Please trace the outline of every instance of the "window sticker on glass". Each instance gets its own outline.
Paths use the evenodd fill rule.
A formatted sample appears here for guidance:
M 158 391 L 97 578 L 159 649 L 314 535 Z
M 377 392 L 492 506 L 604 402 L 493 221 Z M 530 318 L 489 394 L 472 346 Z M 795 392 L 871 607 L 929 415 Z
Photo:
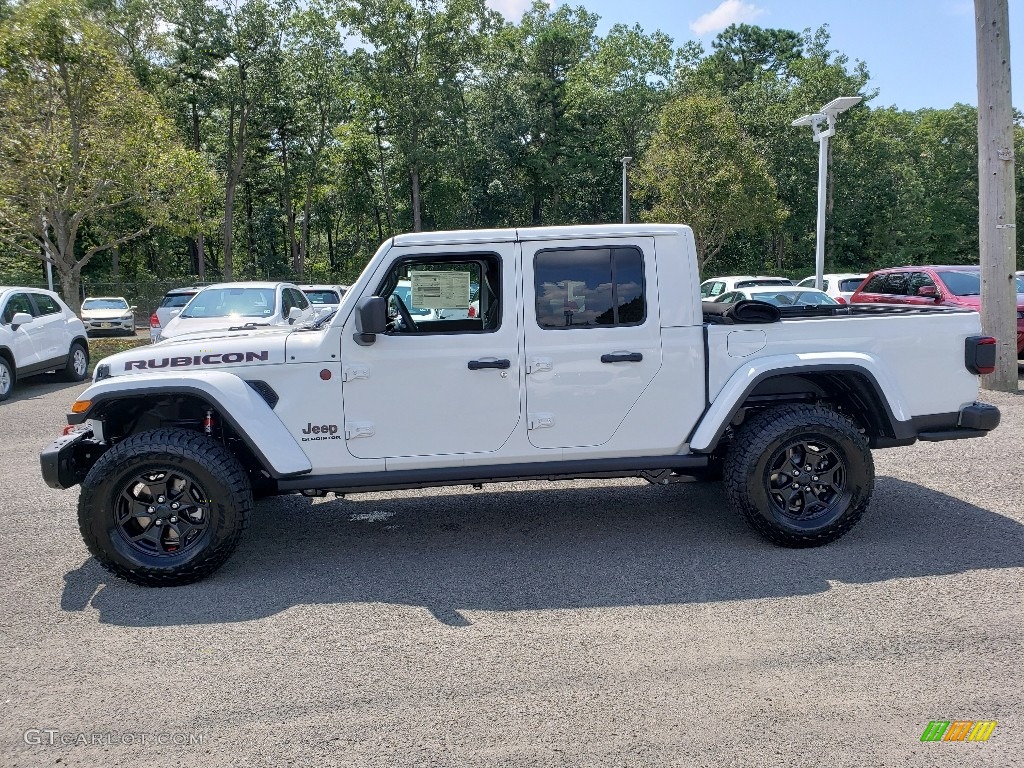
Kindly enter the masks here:
M 440 308 L 468 308 L 470 304 L 470 273 L 459 271 L 410 271 L 409 275 L 412 289 L 412 302 L 414 306 L 433 309 Z

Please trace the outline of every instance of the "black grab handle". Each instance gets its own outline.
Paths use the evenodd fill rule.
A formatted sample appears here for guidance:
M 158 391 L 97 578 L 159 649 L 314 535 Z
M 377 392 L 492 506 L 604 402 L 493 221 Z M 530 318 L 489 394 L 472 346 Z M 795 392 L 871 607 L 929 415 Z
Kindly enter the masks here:
M 603 354 L 601 357 L 601 363 L 632 362 L 641 362 L 643 358 L 642 353 L 622 353 L 618 354 Z
M 510 360 L 506 359 L 501 359 L 492 361 L 472 360 L 468 362 L 468 366 L 469 370 L 494 369 L 506 369 L 510 368 Z

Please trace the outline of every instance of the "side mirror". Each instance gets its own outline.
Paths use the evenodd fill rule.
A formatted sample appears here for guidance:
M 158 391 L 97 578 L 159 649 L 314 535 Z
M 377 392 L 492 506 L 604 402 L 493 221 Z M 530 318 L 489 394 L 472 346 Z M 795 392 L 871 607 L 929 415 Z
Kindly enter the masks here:
M 136 311 L 137 309 L 137 305 L 132 305 L 128 308 L 132 311 Z
M 16 330 L 19 326 L 33 322 L 33 316 L 24 312 L 19 312 L 14 314 L 11 321 L 12 329 Z
M 923 285 L 919 287 L 917 291 L 918 296 L 930 298 L 939 298 L 938 289 L 934 286 Z
M 303 317 L 305 312 L 302 308 L 295 306 L 290 309 L 287 318 L 289 323 L 293 323 L 297 320 Z
M 355 321 L 356 333 L 352 336 L 358 345 L 365 346 L 372 345 L 376 340 L 376 335 L 385 333 L 387 324 L 387 303 L 384 298 L 376 296 L 361 298 L 356 306 L 355 315 Z

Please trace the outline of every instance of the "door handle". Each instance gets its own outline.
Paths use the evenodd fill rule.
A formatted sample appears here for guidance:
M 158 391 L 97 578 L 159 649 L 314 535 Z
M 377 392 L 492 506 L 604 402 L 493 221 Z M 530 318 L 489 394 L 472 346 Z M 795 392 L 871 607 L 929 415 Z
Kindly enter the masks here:
M 632 362 L 641 362 L 643 358 L 642 353 L 621 353 L 603 354 L 601 357 L 601 363 Z
M 468 370 L 494 369 L 509 369 L 511 365 L 510 360 L 506 359 L 501 359 L 497 360 L 472 360 L 468 362 Z

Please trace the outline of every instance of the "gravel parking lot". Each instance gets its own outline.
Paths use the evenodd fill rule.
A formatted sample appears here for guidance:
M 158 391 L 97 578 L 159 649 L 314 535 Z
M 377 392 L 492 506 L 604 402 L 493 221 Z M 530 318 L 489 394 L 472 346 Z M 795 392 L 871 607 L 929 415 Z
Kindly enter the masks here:
M 37 453 L 63 427 L 65 410 L 81 387 L 40 378 L 23 384 L 0 410 L 0 540 L 2 547 L 0 646 L 0 764 L 14 766 L 869 766 L 1024 766 L 1024 396 L 984 394 L 1003 410 L 1003 425 L 989 438 L 875 452 L 879 476 L 871 511 L 852 534 L 825 548 L 796 551 L 766 545 L 726 508 L 718 485 L 655 487 L 636 481 L 582 481 L 569 484 L 513 483 L 466 489 L 369 494 L 328 501 L 291 497 L 262 501 L 239 552 L 212 579 L 189 587 L 155 590 L 131 586 L 109 576 L 90 560 L 76 528 L 76 490 L 52 491 L 41 482 Z M 919 742 L 929 720 L 997 720 L 992 737 L 985 743 Z

